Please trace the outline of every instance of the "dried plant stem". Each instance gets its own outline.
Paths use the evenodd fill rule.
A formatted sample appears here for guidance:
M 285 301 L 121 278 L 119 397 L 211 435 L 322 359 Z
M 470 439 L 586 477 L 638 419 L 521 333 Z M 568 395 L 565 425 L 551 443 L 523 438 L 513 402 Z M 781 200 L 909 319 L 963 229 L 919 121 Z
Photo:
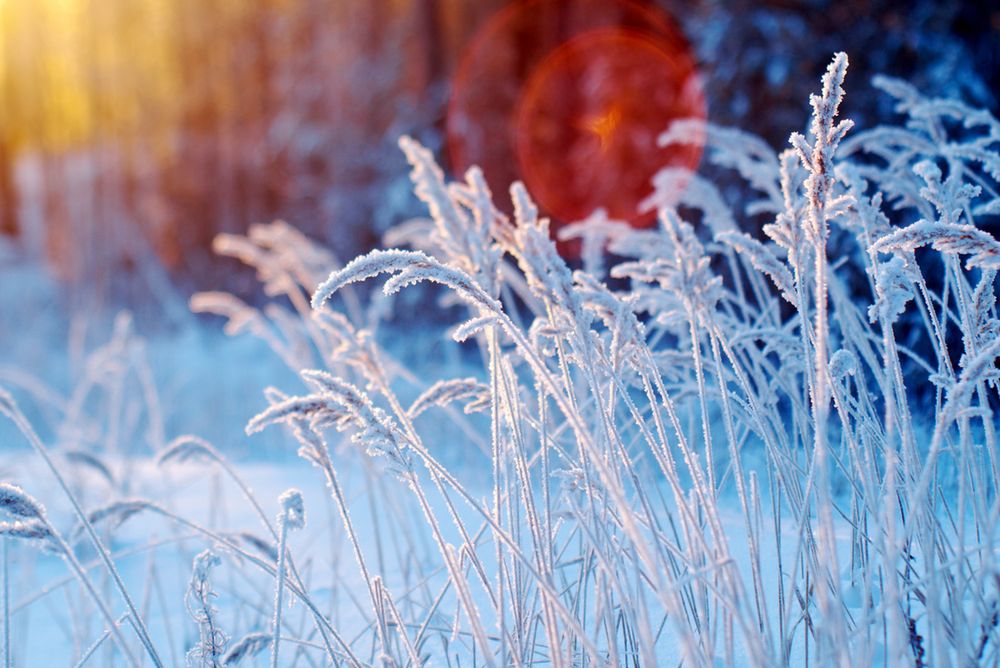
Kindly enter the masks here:
M 1 537 L 0 542 L 0 556 L 2 572 L 2 583 L 0 583 L 2 599 L 3 622 L 2 633 L 2 640 L 3 662 L 4 668 L 11 668 L 12 664 L 11 629 L 10 616 L 11 612 L 10 605 L 9 558 L 9 541 L 8 537 Z
M 272 626 L 271 657 L 270 664 L 272 668 L 277 668 L 278 664 L 282 607 L 283 603 L 284 575 L 286 564 L 288 524 L 282 512 L 278 520 L 278 558 L 275 579 L 275 587 L 274 608 Z

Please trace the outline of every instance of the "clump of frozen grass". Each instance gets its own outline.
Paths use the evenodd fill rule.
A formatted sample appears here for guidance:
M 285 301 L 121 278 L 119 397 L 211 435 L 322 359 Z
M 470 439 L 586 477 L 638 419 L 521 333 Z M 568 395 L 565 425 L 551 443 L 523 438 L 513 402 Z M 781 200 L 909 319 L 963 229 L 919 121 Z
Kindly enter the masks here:
M 994 412 L 1000 404 L 1000 334 L 995 287 L 999 243 L 979 223 L 1000 212 L 1000 125 L 990 115 L 951 101 L 929 100 L 899 81 L 877 81 L 897 102 L 903 125 L 858 131 L 840 117 L 848 58 L 838 53 L 823 77 L 808 135 L 794 134 L 781 154 L 747 134 L 693 120 L 673 124 L 660 143 L 706 142 L 708 161 L 736 173 L 756 195 L 736 206 L 702 176 L 665 169 L 644 206 L 659 209 L 659 227 L 636 231 L 597 214 L 562 231 L 582 243 L 584 271 L 572 271 L 557 253 L 546 221 L 521 183 L 512 185 L 513 218 L 498 211 L 479 169 L 449 183 L 427 150 L 407 137 L 400 142 L 431 220 L 412 222 L 391 236 L 415 249 L 376 250 L 343 266 L 284 223 L 253 226 L 246 237 L 223 235 L 215 248 L 254 267 L 273 301 L 259 308 L 217 292 L 194 297 L 192 308 L 225 316 L 231 333 L 250 332 L 266 340 L 303 382 L 301 391 L 264 390 L 268 405 L 247 426 L 247 433 L 283 426 L 325 481 L 358 586 L 335 586 L 332 600 L 321 602 L 313 577 L 340 564 L 304 559 L 288 543 L 291 530 L 315 536 L 317 512 L 305 527 L 303 497 L 292 489 L 281 497 L 277 521 L 263 509 L 235 469 L 213 445 L 188 435 L 157 448 L 160 471 L 201 467 L 234 484 L 265 531 L 259 536 L 242 526 L 227 532 L 186 518 L 162 502 L 118 498 L 78 515 L 79 532 L 112 536 L 122 521 L 141 512 L 161 517 L 213 547 L 198 558 L 188 591 L 200 637 L 193 657 L 208 665 L 236 665 L 269 651 L 271 666 L 296 661 L 342 665 L 802 665 L 974 665 L 995 662 L 1000 653 L 997 528 L 1000 465 Z M 380 279 L 388 297 L 417 284 L 433 284 L 466 309 L 450 335 L 478 365 L 424 379 L 399 364 L 378 334 L 387 301 L 367 309 L 356 284 Z M 0 504 L 14 509 L 0 533 L 61 551 L 58 534 L 15 487 L 1 487 Z M 216 553 L 248 580 L 273 584 L 273 599 L 240 600 L 240 588 L 208 575 Z M 223 586 L 247 613 L 223 624 L 210 600 Z M 53 462 L 9 397 L 0 394 L 0 410 L 13 415 L 43 457 Z M 138 615 L 111 616 L 104 617 L 127 659 L 128 646 L 113 622 L 126 619 L 142 640 Z M 760 238 L 739 231 L 742 219 L 768 215 Z M 486 459 L 446 465 L 451 451 L 467 447 Z M 115 487 L 112 468 L 75 458 Z M 293 621 L 286 597 L 302 604 L 302 618 Z M 227 646 L 218 629 L 246 634 Z
M 441 495 L 473 567 L 471 582 L 456 582 L 449 547 L 441 550 L 461 610 L 476 610 L 483 620 L 468 619 L 484 662 L 533 662 L 540 654 L 555 663 L 586 662 L 605 656 L 661 661 L 666 624 L 687 663 L 734 662 L 737 649 L 756 665 L 789 663 L 794 655 L 828 664 L 859 656 L 888 663 L 978 658 L 981 638 L 961 638 L 953 623 L 970 615 L 966 595 L 994 566 L 991 550 L 968 542 L 968 535 L 994 535 L 996 448 L 991 403 L 996 401 L 995 304 L 990 298 L 997 240 L 974 225 L 980 194 L 995 198 L 991 172 L 974 167 L 995 161 L 996 135 L 974 137 L 967 152 L 940 146 L 949 127 L 933 127 L 933 115 L 955 117 L 957 108 L 943 103 L 906 106 L 921 112 L 903 133 L 929 134 L 894 147 L 880 128 L 845 145 L 852 123 L 837 118 L 848 61 L 839 53 L 814 98 L 810 136 L 792 135 L 792 149 L 776 156 L 754 139 L 719 128 L 678 124 L 662 140 L 685 142 L 685 129 L 707 134 L 711 160 L 736 170 L 764 197 L 745 211 L 776 216 L 764 229 L 773 246 L 734 231 L 737 218 L 715 189 L 695 179 L 682 204 L 702 211 L 702 231 L 665 206 L 657 232 L 614 229 L 598 217 L 570 228 L 563 237 L 585 240 L 586 268 L 604 273 L 595 248 L 605 243 L 625 259 L 608 272 L 633 283 L 627 291 L 612 293 L 585 274 L 572 274 L 555 252 L 546 225 L 522 186 L 513 187 L 514 222 L 484 203 L 475 171 L 453 187 L 410 140 L 404 142 L 420 197 L 430 205 L 434 236 L 420 239 L 420 251 L 376 251 L 332 273 L 312 295 L 317 310 L 346 285 L 388 274 L 386 294 L 423 281 L 451 288 L 472 311 L 456 338 L 481 343 L 485 379 L 442 379 L 405 411 L 385 378 L 362 368 L 361 376 L 375 395 L 344 386 L 278 402 L 251 423 L 254 430 L 275 419 L 319 429 L 324 423 L 387 436 L 398 459 L 409 453 L 425 466 L 425 476 L 407 468 L 406 482 L 419 496 L 425 484 Z M 476 391 L 490 410 L 493 496 L 485 505 L 434 458 L 414 420 L 426 412 Z M 904 378 L 917 364 L 943 390 L 932 422 L 916 420 Z M 833 265 L 828 257 L 832 231 L 844 230 L 857 240 L 860 265 Z M 946 281 L 931 288 L 913 252 L 925 245 L 940 253 L 949 267 Z M 446 501 L 452 494 L 462 499 L 490 535 L 493 548 L 481 554 L 465 516 Z M 937 359 L 929 362 L 894 340 L 905 315 L 910 339 L 922 335 Z M 670 201 L 686 175 L 664 172 L 648 205 Z M 902 161 L 924 182 L 904 190 L 882 187 Z M 743 538 L 727 531 L 722 505 L 733 497 L 743 519 Z M 897 203 L 893 219 L 905 220 L 909 210 L 937 216 L 896 228 L 880 210 L 887 199 Z M 347 419 L 342 395 L 363 395 L 368 417 Z M 845 282 L 859 268 L 871 283 L 867 301 Z M 888 165 L 840 158 L 842 144 L 850 155 L 870 149 Z M 955 370 L 949 330 L 957 329 L 967 348 Z M 764 581 L 763 561 L 777 562 L 776 591 Z M 767 277 L 794 311 L 788 316 L 760 276 Z M 946 180 L 930 161 L 944 153 L 951 159 Z M 556 587 L 569 571 L 577 573 L 577 588 Z M 559 496 L 548 485 L 553 476 L 570 481 Z M 977 112 L 968 127 L 995 127 Z M 761 521 L 766 502 L 774 525 L 766 532 Z M 957 477 L 939 468 L 946 451 Z M 584 627 L 583 609 L 593 611 L 594 630 Z M 482 605 L 467 606 L 469 583 Z M 669 503 L 657 490 L 663 483 L 673 496 Z M 965 269 L 947 260 L 968 255 Z M 500 635 L 482 642 L 486 625 Z M 522 635 L 533 624 L 542 635 Z

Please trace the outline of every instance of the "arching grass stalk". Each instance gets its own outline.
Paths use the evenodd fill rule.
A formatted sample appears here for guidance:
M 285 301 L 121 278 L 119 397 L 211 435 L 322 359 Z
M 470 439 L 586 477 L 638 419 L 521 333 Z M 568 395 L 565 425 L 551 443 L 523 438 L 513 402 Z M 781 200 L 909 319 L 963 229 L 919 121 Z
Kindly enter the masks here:
M 144 623 L 118 571 L 75 496 L 56 466 L 47 449 L 15 402 L 12 396 L 4 389 L 0 387 L 0 411 L 11 419 L 46 464 L 73 508 L 74 512 L 84 528 L 94 548 L 100 556 L 109 572 L 132 617 L 135 630 L 146 651 L 157 668 L 163 668 L 163 663 L 155 649 Z M 64 544 L 69 558 L 80 567 L 68 546 Z M 85 577 L 81 569 L 81 577 Z M 108 617 L 113 622 L 109 612 Z

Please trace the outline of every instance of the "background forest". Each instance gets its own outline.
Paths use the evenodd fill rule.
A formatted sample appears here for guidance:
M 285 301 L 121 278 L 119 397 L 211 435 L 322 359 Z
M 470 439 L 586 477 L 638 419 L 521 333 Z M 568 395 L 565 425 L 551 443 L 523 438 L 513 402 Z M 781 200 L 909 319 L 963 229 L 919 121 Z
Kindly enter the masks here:
M 372 247 L 391 224 L 418 212 L 395 141 L 408 132 L 445 157 L 444 132 L 452 81 L 478 30 L 509 3 L 495 0 L 0 0 L 0 230 L 16 244 L 3 244 L 5 262 L 42 257 L 67 290 L 76 309 L 127 304 L 143 319 L 152 303 L 159 323 L 170 293 L 220 284 L 248 295 L 255 289 L 252 277 L 211 259 L 210 242 L 216 233 L 244 231 L 249 224 L 283 218 L 346 258 Z M 891 116 L 891 108 L 866 85 L 873 73 L 890 72 L 940 96 L 958 96 L 975 105 L 996 110 L 1000 51 L 1000 14 L 985 3 L 919 1 L 914 3 L 806 0 L 659 2 L 639 0 L 635 4 L 669 12 L 693 48 L 706 92 L 709 121 L 746 128 L 779 147 L 802 124 L 801 103 L 831 53 L 843 49 L 854 57 L 851 79 L 858 83 L 845 111 L 864 128 Z M 496 51 L 523 49 L 529 36 L 511 35 L 490 45 Z

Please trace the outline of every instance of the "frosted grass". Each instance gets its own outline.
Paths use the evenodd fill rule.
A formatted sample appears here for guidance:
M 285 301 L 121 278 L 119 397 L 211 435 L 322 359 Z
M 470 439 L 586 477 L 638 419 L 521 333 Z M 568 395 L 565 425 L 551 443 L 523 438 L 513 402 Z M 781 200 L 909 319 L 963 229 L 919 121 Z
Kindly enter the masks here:
M 192 309 L 224 316 L 228 333 L 257 335 L 301 382 L 297 387 L 261 387 L 260 412 L 245 425 L 251 447 L 260 432 L 276 432 L 301 458 L 262 470 L 229 461 L 223 449 L 193 435 L 166 441 L 161 403 L 133 333 L 123 325 L 65 401 L 47 388 L 34 399 L 52 403 L 73 448 L 43 444 L 8 393 L 0 401 L 47 467 L 25 459 L 21 487 L 0 486 L 5 565 L 5 632 L 30 627 L 57 595 L 100 611 L 100 617 L 51 615 L 40 633 L 60 637 L 71 663 L 162 662 L 166 665 L 608 666 L 979 665 L 1000 658 L 997 500 L 1000 327 L 996 306 L 997 241 L 984 227 L 1000 210 L 1000 123 L 955 101 L 927 99 L 904 83 L 882 78 L 875 83 L 897 101 L 900 125 L 859 131 L 839 115 L 849 62 L 838 53 L 811 99 L 812 124 L 780 154 L 746 133 L 693 121 L 675 123 L 659 142 L 706 141 L 708 161 L 744 180 L 747 200 L 734 205 L 707 177 L 664 170 L 644 206 L 658 209 L 659 226 L 645 231 L 617 225 L 599 212 L 561 233 L 583 242 L 583 271 L 573 271 L 557 253 L 546 221 L 522 184 L 511 186 L 512 219 L 497 209 L 479 169 L 449 183 L 429 151 L 407 137 L 400 142 L 431 218 L 406 224 L 388 236 L 403 248 L 379 249 L 343 265 L 284 223 L 252 226 L 246 236 L 222 235 L 215 249 L 255 268 L 270 302 L 254 307 L 222 292 L 196 295 Z M 387 322 L 406 290 L 433 290 L 456 322 L 428 356 L 452 345 L 463 365 L 428 364 L 441 378 L 406 368 Z M 57 524 L 28 493 L 44 495 L 43 474 L 61 482 Z M 152 460 L 121 446 L 144 423 Z M 32 593 L 19 585 L 35 567 L 45 584 Z M 17 664 L 25 647 L 9 639 L 3 656 Z M 760 215 L 767 220 L 759 235 L 738 231 Z M 74 576 L 59 575 L 51 554 L 63 556 Z M 130 369 L 144 392 L 127 392 Z

